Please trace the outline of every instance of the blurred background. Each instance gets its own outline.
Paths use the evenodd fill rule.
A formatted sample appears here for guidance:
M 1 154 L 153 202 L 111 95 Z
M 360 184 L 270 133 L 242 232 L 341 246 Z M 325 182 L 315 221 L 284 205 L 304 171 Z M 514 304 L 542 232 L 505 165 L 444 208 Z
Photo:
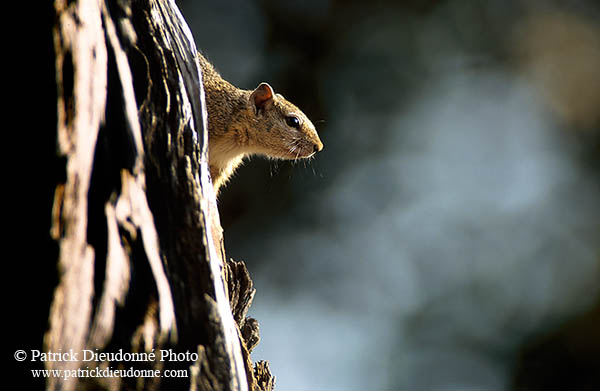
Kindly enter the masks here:
M 227 256 L 246 262 L 258 291 L 250 314 L 260 322 L 262 341 L 252 355 L 254 360 L 269 359 L 279 391 L 332 390 L 600 390 L 600 6 L 595 0 L 553 1 L 437 1 L 217 0 L 213 1 L 177 0 L 199 47 L 225 78 L 241 88 L 252 89 L 264 80 L 297 105 L 314 121 L 326 148 L 311 162 L 275 162 L 256 157 L 244 165 L 219 199 Z

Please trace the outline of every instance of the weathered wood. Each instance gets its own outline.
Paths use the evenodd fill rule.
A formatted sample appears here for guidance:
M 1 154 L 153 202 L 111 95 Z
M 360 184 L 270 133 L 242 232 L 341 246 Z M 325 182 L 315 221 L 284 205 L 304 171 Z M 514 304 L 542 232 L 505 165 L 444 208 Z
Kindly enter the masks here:
M 51 235 L 58 244 L 58 284 L 53 294 L 44 351 L 149 352 L 170 349 L 174 352 L 199 353 L 197 362 L 103 362 L 100 367 L 115 369 L 189 369 L 190 378 L 107 378 L 47 379 L 47 388 L 65 390 L 88 388 L 130 389 L 271 390 L 275 381 L 264 363 L 253 368 L 249 353 L 258 342 L 258 321 L 245 318 L 255 292 L 244 263 L 226 262 L 221 226 L 207 166 L 207 132 L 204 94 L 192 35 L 173 1 L 163 0 L 55 0 L 54 46 L 57 94 L 57 158 L 65 164 L 65 177 L 55 183 Z M 46 369 L 75 370 L 89 364 L 76 361 L 48 361 Z

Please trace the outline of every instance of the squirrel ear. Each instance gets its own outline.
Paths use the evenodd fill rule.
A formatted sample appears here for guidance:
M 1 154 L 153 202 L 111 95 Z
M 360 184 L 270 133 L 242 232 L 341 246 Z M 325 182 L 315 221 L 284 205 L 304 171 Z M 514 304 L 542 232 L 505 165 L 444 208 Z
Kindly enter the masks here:
M 271 86 L 263 81 L 252 93 L 250 99 L 251 102 L 255 105 L 257 112 L 262 109 L 268 108 L 273 102 L 274 92 Z

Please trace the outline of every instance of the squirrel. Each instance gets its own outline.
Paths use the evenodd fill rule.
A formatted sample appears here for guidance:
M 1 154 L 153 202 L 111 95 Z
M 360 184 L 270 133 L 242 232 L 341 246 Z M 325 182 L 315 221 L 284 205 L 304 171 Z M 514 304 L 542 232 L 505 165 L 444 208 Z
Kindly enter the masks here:
M 215 69 L 202 54 L 198 52 L 197 59 L 202 71 L 208 118 L 208 142 L 209 168 L 216 195 L 246 156 L 261 155 L 272 158 L 290 160 L 309 158 L 324 148 L 313 124 L 303 112 L 281 95 L 276 93 L 268 83 L 262 82 L 252 91 L 240 89 L 223 79 Z

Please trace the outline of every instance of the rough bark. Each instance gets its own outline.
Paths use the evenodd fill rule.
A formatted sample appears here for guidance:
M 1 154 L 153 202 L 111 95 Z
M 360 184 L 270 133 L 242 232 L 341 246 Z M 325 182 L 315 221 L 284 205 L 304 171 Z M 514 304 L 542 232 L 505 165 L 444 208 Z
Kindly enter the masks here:
M 101 362 L 101 369 L 189 369 L 189 377 L 177 378 L 81 377 L 67 380 L 49 377 L 44 384 L 49 389 L 183 389 L 206 390 L 272 390 L 275 382 L 265 361 L 253 366 L 249 354 L 259 341 L 257 321 L 246 317 L 255 292 L 245 264 L 226 260 L 222 232 L 207 164 L 206 112 L 200 70 L 195 60 L 196 50 L 191 33 L 172 0 L 55 0 L 53 33 L 56 92 L 56 155 L 53 160 L 63 174 L 49 180 L 54 192 L 50 232 L 56 244 L 57 281 L 52 294 L 47 329 L 43 342 L 43 351 L 148 352 L 166 351 L 198 353 L 198 361 Z M 92 366 L 80 361 L 45 361 L 45 369 L 75 370 Z

